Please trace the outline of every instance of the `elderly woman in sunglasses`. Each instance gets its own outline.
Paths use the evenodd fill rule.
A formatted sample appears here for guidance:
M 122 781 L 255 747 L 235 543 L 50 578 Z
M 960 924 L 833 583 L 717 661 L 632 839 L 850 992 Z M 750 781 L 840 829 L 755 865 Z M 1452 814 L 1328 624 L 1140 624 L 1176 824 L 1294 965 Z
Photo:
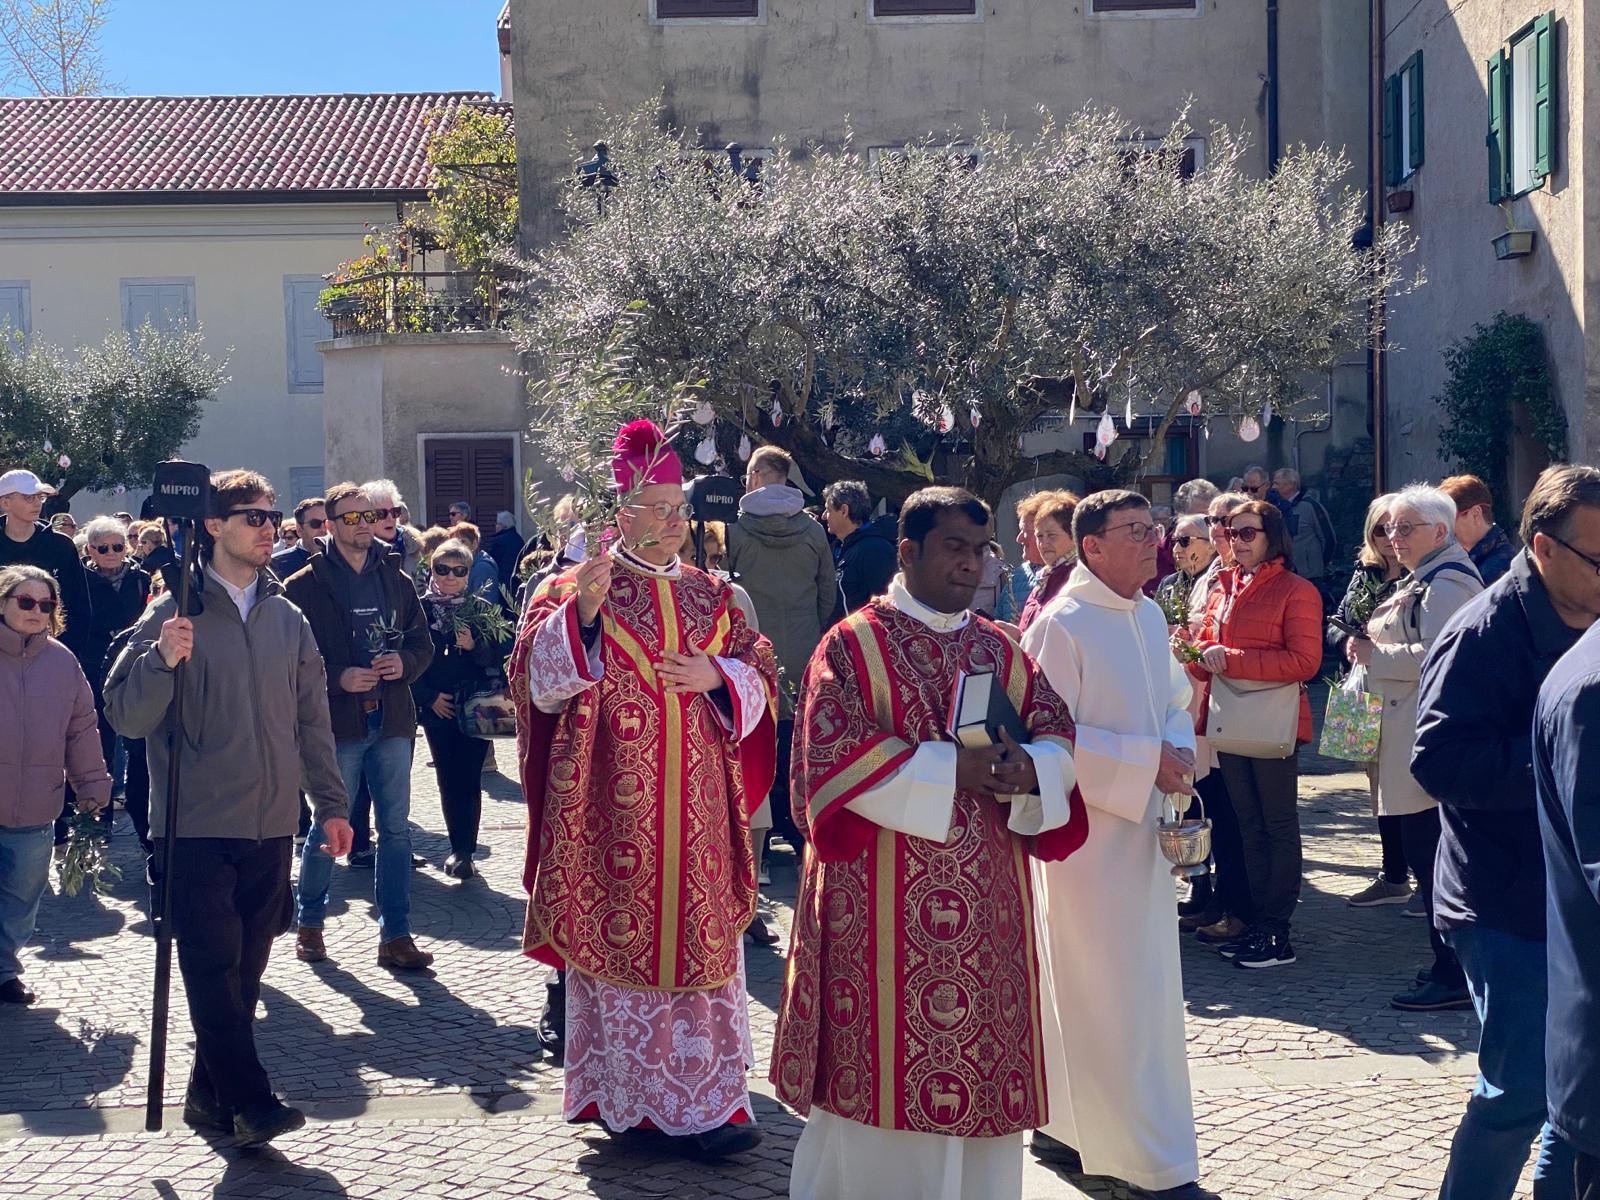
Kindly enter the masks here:
M 1391 595 L 1378 606 L 1366 624 L 1366 637 L 1351 639 L 1348 652 L 1352 662 L 1367 668 L 1367 688 L 1384 699 L 1374 804 L 1379 818 L 1397 817 L 1405 859 L 1417 877 L 1435 960 L 1408 988 L 1392 998 L 1391 1005 L 1407 1012 L 1469 1007 L 1470 999 L 1461 967 L 1433 925 L 1433 867 L 1440 835 L 1439 807 L 1410 773 L 1410 762 L 1416 737 L 1419 677 L 1423 659 L 1451 616 L 1484 589 L 1478 571 L 1455 537 L 1456 505 L 1447 493 L 1426 485 L 1411 485 L 1391 497 L 1386 533 L 1400 566 L 1407 572 Z
M 1233 550 L 1233 565 L 1220 573 L 1216 590 L 1210 596 L 1195 647 L 1202 656 L 1190 668 L 1191 675 L 1209 691 L 1213 677 L 1273 684 L 1299 684 L 1314 678 L 1321 666 L 1323 614 L 1321 595 L 1314 585 L 1293 573 L 1292 539 L 1280 509 L 1266 501 L 1250 501 L 1235 508 L 1220 528 Z M 1282 758 L 1260 758 L 1218 752 L 1218 765 L 1238 819 L 1255 919 L 1239 940 L 1220 946 L 1220 953 L 1244 968 L 1269 968 L 1295 962 L 1289 931 L 1301 888 L 1302 855 L 1298 808 L 1298 768 L 1294 751 Z M 1302 687 L 1298 696 L 1298 742 L 1310 741 L 1313 732 L 1309 704 Z
M 1196 582 L 1205 574 L 1217 556 L 1217 550 L 1210 538 L 1205 515 L 1196 513 L 1179 517 L 1174 525 L 1170 543 L 1176 570 L 1161 579 L 1155 594 L 1168 614 L 1189 610 Z M 1186 638 L 1191 631 L 1186 628 L 1182 632 Z
M 52 854 L 54 821 L 62 809 L 64 779 L 72 784 L 79 811 L 98 811 L 109 801 L 111 783 L 101 751 L 92 691 L 75 655 L 55 639 L 65 630 L 58 584 L 50 573 L 36 566 L 13 566 L 0 571 L 0 710 L 10 715 L 0 726 L 0 1003 L 29 1004 L 36 998 L 23 982 L 18 950 L 32 935 L 39 905 L 46 887 Z
M 103 686 L 110 667 L 107 650 L 120 633 L 135 624 L 151 596 L 151 576 L 130 558 L 132 544 L 128 530 L 115 517 L 96 516 L 83 527 L 85 576 L 91 604 L 91 613 L 82 662 L 94 695 L 105 762 L 112 763 L 117 736 L 104 715 Z M 147 840 L 146 806 L 130 803 L 129 811 L 142 842 Z M 148 800 L 148 780 L 137 780 L 128 793 Z
M 411 687 L 435 769 L 451 851 L 442 868 L 447 876 L 461 880 L 471 877 L 482 811 L 481 776 L 490 741 L 466 735 L 457 722 L 457 689 L 501 669 L 511 648 L 509 639 L 500 642 L 485 637 L 482 629 L 469 623 L 474 607 L 492 604 L 468 591 L 474 553 L 465 543 L 452 538 L 439 545 L 428 559 L 427 585 L 421 601 L 435 651 L 429 666 Z

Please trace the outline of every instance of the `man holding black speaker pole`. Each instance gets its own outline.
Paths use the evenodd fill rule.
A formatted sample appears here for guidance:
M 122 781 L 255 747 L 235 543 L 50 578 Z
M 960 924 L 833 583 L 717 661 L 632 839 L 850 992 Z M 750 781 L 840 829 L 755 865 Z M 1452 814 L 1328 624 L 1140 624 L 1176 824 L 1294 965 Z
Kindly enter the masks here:
M 345 853 L 351 841 L 347 798 L 336 759 L 322 658 L 308 622 L 267 568 L 281 519 L 269 481 L 252 471 L 234 470 L 211 475 L 209 514 L 200 525 L 201 569 L 188 588 L 165 594 L 148 608 L 104 686 L 110 723 L 126 737 L 147 739 L 152 779 L 177 778 L 176 796 L 151 806 L 152 836 L 158 845 L 157 875 L 170 872 L 167 898 L 196 1041 L 196 1057 L 185 1100 L 183 1120 L 196 1130 L 233 1134 L 242 1145 L 258 1145 L 304 1124 L 304 1114 L 275 1097 L 253 1041 L 254 1012 L 272 940 L 290 928 L 293 909 L 289 870 L 302 778 L 329 854 Z M 163 853 L 169 819 L 181 846 L 168 859 Z M 174 743 L 184 748 L 174 772 L 168 756 Z M 185 601 L 191 616 L 176 615 Z

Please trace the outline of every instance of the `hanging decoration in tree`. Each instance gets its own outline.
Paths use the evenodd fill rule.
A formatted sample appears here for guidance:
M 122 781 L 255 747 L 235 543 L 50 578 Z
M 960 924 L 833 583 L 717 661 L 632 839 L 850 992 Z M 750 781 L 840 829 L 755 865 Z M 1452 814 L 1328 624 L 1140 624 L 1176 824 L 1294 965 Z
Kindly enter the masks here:
M 715 417 L 714 407 L 708 400 L 702 399 L 696 403 L 692 415 L 693 422 L 702 426 L 710 425 Z
M 45 454 L 49 454 L 53 452 L 54 449 L 52 440 L 47 436 L 44 441 L 42 449 Z
M 969 409 L 969 418 L 972 429 L 977 430 L 981 423 L 982 417 L 978 408 L 975 406 Z
M 1108 411 L 1102 414 L 1096 430 L 1096 441 L 1097 447 L 1109 447 L 1118 437 L 1114 422 Z
M 949 433 L 954 428 L 955 420 L 955 414 L 949 405 L 945 405 L 941 409 L 938 422 L 938 431 L 942 434 Z
M 1241 421 L 1238 428 L 1238 435 L 1243 442 L 1253 442 L 1259 438 L 1261 433 L 1261 426 L 1254 417 L 1245 416 Z
M 696 447 L 694 456 L 697 462 L 703 465 L 709 466 L 715 461 L 717 452 L 714 435 L 709 430 Z
M 1198 390 L 1192 390 L 1187 394 L 1185 405 L 1188 414 L 1193 417 L 1200 415 L 1203 405 L 1201 394 Z
M 1260 421 L 1262 428 L 1270 427 L 1273 417 L 1273 407 L 1269 399 L 1263 405 Z
M 564 482 L 570 484 L 574 482 L 576 477 L 576 471 L 570 464 L 561 468 L 560 475 Z
M 1107 454 L 1107 446 L 1097 443 L 1093 450 L 1094 458 L 1100 461 L 1105 461 Z
M 738 456 L 741 461 L 748 461 L 753 452 L 753 447 L 747 434 L 742 434 L 737 449 Z
M 1131 375 L 1127 380 L 1125 406 L 1123 418 L 1124 429 L 1131 431 L 1133 420 L 1132 398 L 1133 394 L 1133 381 Z
M 774 397 L 769 411 L 770 419 L 775 429 L 781 426 L 784 418 L 784 411 L 780 401 Z
M 868 446 L 869 452 L 875 457 L 880 458 L 887 452 L 887 446 L 884 437 L 880 434 L 874 434 L 870 440 Z
M 127 490 L 126 485 L 119 483 L 113 487 L 112 492 L 113 495 L 123 495 Z
M 72 459 L 64 453 L 58 457 L 57 462 L 58 466 L 63 470 L 69 469 L 72 464 Z

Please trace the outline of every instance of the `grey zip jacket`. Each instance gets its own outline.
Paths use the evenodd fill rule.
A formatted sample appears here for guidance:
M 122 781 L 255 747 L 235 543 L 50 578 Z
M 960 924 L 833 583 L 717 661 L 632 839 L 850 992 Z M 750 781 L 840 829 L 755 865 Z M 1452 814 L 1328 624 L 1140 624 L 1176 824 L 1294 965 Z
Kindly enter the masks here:
M 303 785 L 317 822 L 348 815 L 348 800 L 336 760 L 323 662 L 308 622 L 269 571 L 262 570 L 247 622 L 231 599 L 201 572 L 192 596 L 193 653 L 185 669 L 178 837 L 262 840 L 297 833 L 299 794 Z M 148 607 L 112 668 L 104 688 L 106 716 L 123 737 L 146 739 L 152 789 L 150 820 L 153 839 L 163 837 L 174 677 L 156 646 L 162 624 L 176 614 L 176 597 L 169 591 Z

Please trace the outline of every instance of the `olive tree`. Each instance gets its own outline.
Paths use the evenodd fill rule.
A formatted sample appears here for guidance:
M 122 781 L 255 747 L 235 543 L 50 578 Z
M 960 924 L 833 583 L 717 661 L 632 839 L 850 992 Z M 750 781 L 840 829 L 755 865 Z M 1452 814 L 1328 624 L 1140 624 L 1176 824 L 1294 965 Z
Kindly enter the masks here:
M 964 145 L 928 140 L 891 154 L 863 155 L 856 147 L 775 148 L 754 182 L 681 131 L 661 127 L 654 106 L 606 120 L 609 176 L 575 176 L 563 194 L 568 230 L 526 265 L 531 293 L 524 347 L 540 364 L 542 412 L 558 408 L 580 420 L 534 420 L 553 462 L 571 458 L 573 433 L 601 435 L 580 416 L 600 402 L 588 364 L 624 330 L 628 376 L 657 401 L 688 385 L 704 429 L 687 428 L 698 458 L 731 461 L 761 441 L 783 446 L 813 479 L 863 478 L 880 494 L 897 500 L 940 473 L 994 502 L 1009 484 L 1034 473 L 1068 470 L 1100 485 L 1132 481 L 1160 457 L 1171 424 L 1186 412 L 1238 427 L 1267 413 L 1309 414 L 1318 399 L 1302 382 L 1375 336 L 1380 298 L 1411 286 L 1396 265 L 1409 248 L 1399 227 L 1384 226 L 1371 246 L 1354 245 L 1364 205 L 1341 185 L 1349 164 L 1327 148 L 1291 152 L 1268 179 L 1248 175 L 1243 142 L 1222 128 L 1210 131 L 1205 168 L 1187 178 L 1178 168 L 1190 130 L 1182 116 L 1163 141 L 1143 144 L 1115 114 L 1086 110 L 1060 122 L 1043 111 L 1036 136 L 986 126 Z M 1025 433 L 1085 414 L 1101 414 L 1099 446 L 1025 458 Z M 1106 447 L 1133 416 L 1149 421 L 1150 436 Z
M 0 469 L 25 466 L 58 487 L 63 501 L 79 491 L 148 486 L 156 464 L 171 457 L 198 432 L 204 405 L 226 381 L 226 363 L 213 360 L 205 351 L 200 332 L 159 332 L 146 325 L 135 338 L 116 330 L 101 343 L 69 350 L 35 340 L 25 348 L 19 337 L 0 329 Z

